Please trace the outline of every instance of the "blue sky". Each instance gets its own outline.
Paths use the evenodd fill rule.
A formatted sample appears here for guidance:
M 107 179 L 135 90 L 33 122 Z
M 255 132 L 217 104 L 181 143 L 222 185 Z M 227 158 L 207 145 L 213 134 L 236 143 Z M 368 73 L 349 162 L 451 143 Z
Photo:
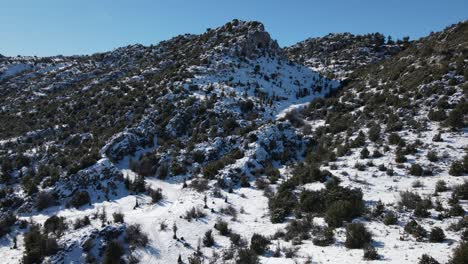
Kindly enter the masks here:
M 14 56 L 19 54 L 44 56 L 61 54 L 66 55 L 91 53 L 111 50 L 118 47 L 136 43 L 147 45 L 156 43 L 182 33 L 203 33 L 207 28 L 219 26 L 235 18 L 261 21 L 281 46 L 287 46 L 310 37 L 322 36 L 332 32 L 368 33 L 377 31 L 395 37 L 409 36 L 413 39 L 426 35 L 431 31 L 438 31 L 449 25 L 468 18 L 468 0 L 462 0 L 334 0 L 296 0 L 283 1 L 275 0 L 233 0 L 229 1 L 217 0 L 132 0 L 28 0 L 0 0 L 0 54 Z

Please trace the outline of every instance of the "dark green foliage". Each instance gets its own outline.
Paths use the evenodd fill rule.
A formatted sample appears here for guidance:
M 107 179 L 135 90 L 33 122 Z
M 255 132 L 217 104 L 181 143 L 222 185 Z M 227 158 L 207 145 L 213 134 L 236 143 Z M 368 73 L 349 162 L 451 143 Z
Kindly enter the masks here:
M 448 190 L 448 188 L 446 182 L 442 180 L 438 180 L 440 181 L 437 181 L 435 188 L 435 192 L 437 193 L 438 192 L 444 192 Z
M 362 198 L 362 192 L 358 189 L 350 189 L 339 186 L 330 185 L 326 188 L 319 191 L 303 191 L 300 196 L 300 201 L 299 206 L 302 211 L 308 213 L 318 213 L 320 214 L 325 213 L 327 223 L 331 226 L 340 227 L 343 221 L 349 221 L 361 215 L 364 209 Z
M 16 217 L 16 216 L 11 213 L 5 213 L 7 214 L 2 214 L 0 218 L 0 238 L 10 232 L 11 226 L 15 224 L 17 218 Z
M 396 225 L 398 221 L 397 214 L 392 211 L 390 211 L 385 214 L 383 221 L 385 225 Z
M 256 252 L 254 250 L 246 248 L 242 248 L 238 250 L 238 255 L 236 260 L 236 264 L 259 264 L 260 262 Z
M 149 240 L 146 234 L 142 233 L 141 226 L 137 224 L 134 224 L 127 227 L 125 235 L 125 240 L 130 246 L 139 247 L 144 247 L 148 244 Z
M 230 234 L 230 230 L 228 226 L 228 223 L 220 219 L 218 219 L 214 227 L 216 229 L 220 232 L 220 234 L 224 236 L 228 236 Z
M 74 207 L 77 208 L 78 208 L 86 204 L 89 204 L 90 202 L 90 197 L 87 191 L 79 191 L 74 194 L 69 202 L 69 205 Z
M 434 151 L 430 151 L 427 153 L 427 157 L 429 161 L 433 162 L 437 162 L 439 158 L 436 152 Z
M 431 109 L 428 114 L 428 118 L 432 121 L 442 122 L 442 121 L 446 120 L 447 116 L 444 110 L 443 109 L 434 111 L 434 110 Z
M 119 212 L 114 212 L 112 215 L 115 223 L 124 223 L 124 214 Z
M 57 204 L 57 202 L 55 196 L 50 193 L 42 191 L 37 194 L 37 195 L 35 203 L 35 207 L 40 211 L 49 207 Z
M 73 227 L 75 230 L 81 228 L 90 224 L 90 220 L 88 216 L 86 216 L 82 218 L 77 218 L 74 223 L 73 226 Z
M 423 169 L 419 164 L 415 163 L 413 163 L 410 168 L 409 172 L 411 175 L 418 176 L 422 176 L 423 174 Z
M 465 180 L 464 183 L 455 187 L 453 194 L 456 198 L 463 200 L 468 200 L 468 180 Z
M 372 239 L 371 233 L 370 233 L 362 223 L 351 223 L 347 225 L 346 230 L 346 237 L 345 246 L 348 248 L 352 249 L 363 248 L 368 245 L 369 245 Z
M 160 188 L 159 188 L 155 190 L 151 188 L 148 189 L 148 194 L 152 199 L 152 201 L 153 203 L 157 203 L 163 199 L 162 189 Z
M 451 165 L 449 170 L 449 174 L 453 176 L 462 176 L 465 171 L 463 162 L 461 161 L 453 161 Z
M 65 221 L 65 218 L 54 215 L 47 219 L 44 223 L 44 231 L 47 233 L 54 233 L 56 236 L 60 237 L 68 227 L 68 226 Z
M 468 242 L 462 242 L 458 247 L 454 249 L 453 254 L 449 262 L 449 264 L 466 264 L 468 259 Z
M 24 237 L 24 241 L 25 251 L 23 257 L 23 264 L 41 263 L 44 257 L 54 254 L 58 251 L 59 247 L 55 238 L 49 237 L 47 233 L 41 233 L 39 226 L 32 225 L 29 231 L 25 233 Z
M 419 260 L 418 264 L 440 264 L 439 262 L 432 257 L 426 254 L 423 254 L 421 257 L 420 262 Z
M 206 247 L 212 247 L 215 243 L 214 239 L 212 235 L 212 230 L 208 230 L 205 234 L 203 238 L 203 245 Z
M 326 228 L 322 230 L 314 237 L 312 241 L 314 245 L 319 246 L 328 246 L 334 243 L 335 240 L 334 237 L 333 229 L 331 228 Z
M 466 125 L 464 119 L 464 118 L 467 112 L 468 114 L 468 103 L 462 101 L 451 111 L 450 111 L 446 121 L 446 124 L 451 127 L 455 129 L 459 129 L 465 127 Z
M 360 153 L 360 157 L 361 159 L 365 159 L 369 157 L 369 153 L 370 154 L 368 149 L 364 147 L 361 151 Z
M 292 210 L 296 205 L 297 201 L 295 195 L 291 190 L 294 186 L 294 183 L 290 181 L 284 181 L 279 187 L 277 192 L 274 196 L 269 199 L 269 206 L 272 223 L 278 223 L 283 222 L 286 216 L 290 214 Z
M 408 191 L 402 191 L 404 192 L 400 192 L 400 195 L 401 199 L 399 203 L 400 206 L 404 206 L 409 209 L 415 209 L 418 203 L 422 201 L 421 197 L 416 193 Z
M 439 227 L 435 227 L 431 229 L 429 236 L 429 241 L 432 242 L 439 243 L 444 241 L 446 237 L 444 231 Z
M 380 130 L 381 130 L 380 126 L 376 125 L 373 125 L 369 130 L 368 134 L 369 140 L 373 141 L 374 142 L 378 141 L 380 138 Z
M 121 258 L 124 254 L 124 249 L 121 244 L 117 241 L 113 240 L 108 243 L 108 244 L 105 251 L 103 260 L 102 264 L 112 264 L 119 263 L 121 262 Z
M 250 249 L 254 251 L 256 254 L 261 255 L 266 251 L 267 247 L 270 243 L 270 241 L 265 237 L 259 234 L 255 233 L 254 233 L 251 238 L 251 240 Z
M 414 220 L 412 220 L 406 224 L 404 228 L 405 232 L 414 236 L 415 238 L 420 239 L 421 239 L 427 236 L 427 231 L 422 227 Z
M 402 141 L 401 137 L 396 133 L 391 133 L 388 137 L 388 143 L 392 145 L 399 145 Z
M 302 163 L 300 164 L 294 168 L 293 173 L 292 173 L 294 178 L 298 179 L 299 182 L 303 184 L 319 181 L 324 182 L 329 175 L 330 177 L 330 173 L 327 171 L 321 171 L 318 167 L 318 166 L 314 164 L 308 165 Z
M 361 131 L 360 131 L 357 137 L 352 141 L 351 146 L 352 148 L 356 148 L 361 147 L 365 145 L 365 134 Z
M 363 258 L 366 260 L 376 260 L 380 259 L 380 257 L 376 249 L 372 246 L 367 246 L 369 247 L 364 248 L 364 253 Z
M 453 204 L 449 211 L 449 215 L 452 216 L 464 216 L 465 212 L 463 208 L 463 207 L 458 204 L 454 204 L 454 206 Z

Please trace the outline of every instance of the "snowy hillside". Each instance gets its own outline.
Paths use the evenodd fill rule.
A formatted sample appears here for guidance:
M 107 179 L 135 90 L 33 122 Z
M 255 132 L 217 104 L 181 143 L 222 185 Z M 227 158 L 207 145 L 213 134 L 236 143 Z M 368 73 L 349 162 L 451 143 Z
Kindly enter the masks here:
M 282 50 L 260 22 L 233 21 L 199 35 L 187 34 L 150 46 L 135 45 L 89 56 L 39 58 L 21 57 L 0 57 L 0 253 L 5 263 L 336 263 L 463 263 L 468 243 L 468 174 L 466 98 L 468 71 L 465 54 L 468 46 L 467 23 L 461 23 L 417 41 L 381 44 L 382 35 L 354 36 L 336 33 L 317 40 L 311 39 Z M 321 75 L 345 79 L 344 83 Z

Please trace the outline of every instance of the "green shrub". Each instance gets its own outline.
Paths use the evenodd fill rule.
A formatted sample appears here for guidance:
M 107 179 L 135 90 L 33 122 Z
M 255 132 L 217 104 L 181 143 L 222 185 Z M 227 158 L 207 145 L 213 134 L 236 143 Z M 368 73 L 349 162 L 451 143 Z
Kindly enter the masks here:
M 345 246 L 348 248 L 352 249 L 363 248 L 368 245 L 369 245 L 372 239 L 371 233 L 370 233 L 362 223 L 351 223 L 347 225 L 346 230 L 346 237 Z
M 220 233 L 220 234 L 224 236 L 228 236 L 230 234 L 230 230 L 228 226 L 228 223 L 220 219 L 219 218 L 214 226 L 215 230 L 216 228 Z
M 254 233 L 251 238 L 251 242 L 250 249 L 252 250 L 259 255 L 263 255 L 267 248 L 267 247 L 270 243 L 270 241 L 265 237 L 259 234 L 255 233 Z
M 205 234 L 203 238 L 203 245 L 206 247 L 212 247 L 215 243 L 212 233 L 212 230 L 208 230 Z
M 380 258 L 379 254 L 378 254 L 376 249 L 373 246 L 369 246 L 364 249 L 364 254 L 363 258 L 366 260 L 376 260 L 380 259 Z
M 405 232 L 414 236 L 415 238 L 420 239 L 421 239 L 427 236 L 427 231 L 422 227 L 414 220 L 412 220 L 406 224 L 404 228 Z
M 113 218 L 115 223 L 124 223 L 124 214 L 120 212 L 114 212 L 113 214 Z
M 468 259 L 468 242 L 462 242 L 458 247 L 454 249 L 453 254 L 449 262 L 451 264 L 466 264 Z
M 45 256 L 48 256 L 56 253 L 59 248 L 57 242 L 55 238 L 49 237 L 47 233 L 42 233 L 38 225 L 32 225 L 29 230 L 24 236 L 24 240 L 25 252 L 23 256 L 23 263 L 26 264 L 41 263 Z
M 432 228 L 430 233 L 429 236 L 429 240 L 430 242 L 434 242 L 439 243 L 444 241 L 446 237 L 444 231 L 439 227 L 436 227 Z
M 238 252 L 236 262 L 236 264 L 259 264 L 260 262 L 256 252 L 254 250 L 245 248 L 242 248 L 238 250 Z
M 397 214 L 392 211 L 390 211 L 385 214 L 383 221 L 385 225 L 396 225 L 398 221 Z
M 78 208 L 86 204 L 89 204 L 90 202 L 90 197 L 87 191 L 79 191 L 74 194 L 69 202 L 70 206 L 72 206 L 76 208 Z
M 54 215 L 47 219 L 44 223 L 44 231 L 47 233 L 53 233 L 57 236 L 60 237 L 63 233 L 68 227 L 65 221 L 65 218 Z
M 422 176 L 423 174 L 423 169 L 419 164 L 415 163 L 411 165 L 409 173 L 412 175 L 417 176 Z
M 148 244 L 149 240 L 146 234 L 142 232 L 141 227 L 139 224 L 134 224 L 129 226 L 128 226 L 125 233 L 125 241 L 130 245 L 136 247 L 144 247 Z
M 426 254 L 423 254 L 421 257 L 420 262 L 419 260 L 418 264 L 440 264 L 439 262 L 432 257 Z
M 464 166 L 462 161 L 453 161 L 451 165 L 449 170 L 449 174 L 453 176 L 462 176 L 464 172 Z
M 108 243 L 108 244 L 105 251 L 103 260 L 102 264 L 109 264 L 120 263 L 121 261 L 121 257 L 122 257 L 124 253 L 124 249 L 121 244 L 117 241 L 113 240 Z

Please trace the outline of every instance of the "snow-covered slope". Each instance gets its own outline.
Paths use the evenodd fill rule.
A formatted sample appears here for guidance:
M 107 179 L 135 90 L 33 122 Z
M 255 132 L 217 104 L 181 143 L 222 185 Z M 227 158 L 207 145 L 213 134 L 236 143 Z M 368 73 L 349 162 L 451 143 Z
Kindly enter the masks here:
M 442 263 L 449 261 L 455 248 L 463 248 L 468 195 L 466 106 L 467 68 L 463 56 L 466 43 L 466 22 L 412 43 L 380 44 L 381 35 L 358 36 L 330 35 L 319 41 L 310 40 L 284 51 L 268 34 L 260 22 L 233 21 L 199 35 L 182 35 L 149 47 L 135 45 L 91 56 L 40 58 L 0 58 L 0 159 L 0 253 L 5 263 L 31 263 L 44 261 L 54 263 L 191 263 L 417 263 L 425 253 Z M 325 77 L 314 70 L 348 79 L 345 84 Z M 307 59 L 317 58 L 320 67 L 316 67 Z

